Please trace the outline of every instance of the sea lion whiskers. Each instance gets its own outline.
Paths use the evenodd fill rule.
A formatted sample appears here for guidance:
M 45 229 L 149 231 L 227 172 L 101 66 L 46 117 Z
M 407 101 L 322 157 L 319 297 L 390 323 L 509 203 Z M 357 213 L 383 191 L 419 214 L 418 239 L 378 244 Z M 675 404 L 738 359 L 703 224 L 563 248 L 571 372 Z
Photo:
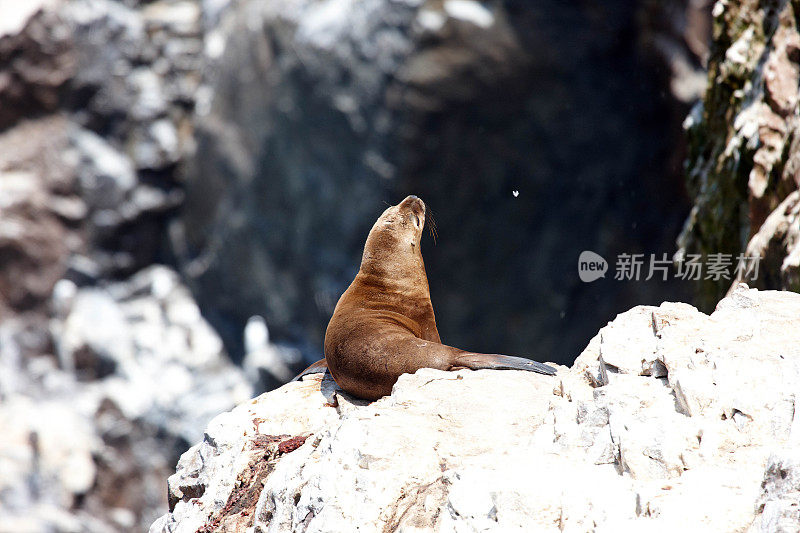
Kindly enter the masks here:
M 436 224 L 433 213 L 429 206 L 426 206 L 426 215 L 429 219 L 429 223 L 428 228 L 429 232 L 433 239 L 435 245 L 437 240 L 438 236 Z

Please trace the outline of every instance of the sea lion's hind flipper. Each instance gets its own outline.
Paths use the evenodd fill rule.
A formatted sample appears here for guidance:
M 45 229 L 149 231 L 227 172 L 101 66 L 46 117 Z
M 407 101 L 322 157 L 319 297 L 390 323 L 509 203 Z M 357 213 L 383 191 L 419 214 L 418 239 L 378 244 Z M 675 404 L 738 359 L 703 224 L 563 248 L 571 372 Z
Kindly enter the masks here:
M 328 372 L 328 367 L 327 362 L 324 358 L 312 364 L 292 379 L 292 382 L 300 380 L 303 376 L 310 374 L 319 373 L 324 373 Z
M 555 375 L 557 370 L 548 365 L 527 359 L 519 357 L 495 354 L 482 354 L 465 352 L 457 356 L 454 362 L 454 367 L 466 367 L 474 370 L 483 369 L 502 369 L 531 371 L 548 375 Z

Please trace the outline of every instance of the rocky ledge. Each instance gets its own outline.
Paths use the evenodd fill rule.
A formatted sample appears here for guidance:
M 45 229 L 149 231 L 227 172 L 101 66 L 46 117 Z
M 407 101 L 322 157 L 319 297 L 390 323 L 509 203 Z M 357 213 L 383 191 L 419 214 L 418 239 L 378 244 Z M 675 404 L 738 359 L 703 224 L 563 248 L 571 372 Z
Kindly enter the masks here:
M 710 316 L 682 303 L 635 307 L 601 329 L 571 368 L 560 367 L 556 378 L 511 371 L 443 372 L 427 369 L 401 377 L 390 396 L 370 404 L 349 398 L 329 378 L 316 375 L 265 394 L 213 419 L 202 441 L 181 456 L 176 473 L 169 479 L 170 512 L 154 522 L 149 532 L 244 531 L 510 531 L 619 531 L 624 530 L 799 531 L 800 523 L 800 294 L 752 290 L 741 284 Z

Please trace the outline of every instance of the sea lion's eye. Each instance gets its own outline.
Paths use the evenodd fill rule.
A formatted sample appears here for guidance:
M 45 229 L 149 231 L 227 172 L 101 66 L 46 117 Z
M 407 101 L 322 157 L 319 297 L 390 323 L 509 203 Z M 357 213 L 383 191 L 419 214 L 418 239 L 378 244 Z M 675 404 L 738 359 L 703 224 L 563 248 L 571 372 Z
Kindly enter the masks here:
M 418 217 L 414 212 L 410 213 L 409 217 L 415 226 L 418 228 L 420 227 L 420 221 Z

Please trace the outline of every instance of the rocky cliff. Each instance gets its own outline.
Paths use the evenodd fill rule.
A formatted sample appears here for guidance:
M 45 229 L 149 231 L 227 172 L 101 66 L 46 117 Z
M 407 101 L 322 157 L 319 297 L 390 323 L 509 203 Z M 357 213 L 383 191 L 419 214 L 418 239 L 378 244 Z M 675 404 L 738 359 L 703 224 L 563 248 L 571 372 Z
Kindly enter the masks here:
M 297 350 L 273 345 L 269 333 L 317 358 L 330 307 L 354 273 L 364 236 L 385 200 L 415 192 L 431 204 L 440 239 L 423 244 L 442 333 L 454 345 L 571 361 L 603 322 L 636 303 L 674 299 L 687 285 L 595 282 L 590 289 L 575 276 L 575 256 L 590 248 L 611 259 L 618 252 L 669 252 L 687 205 L 680 172 L 684 140 L 678 126 L 704 87 L 703 63 L 710 57 L 709 92 L 689 121 L 691 189 L 696 204 L 684 235 L 685 251 L 745 251 L 764 257 L 760 287 L 797 288 L 796 32 L 795 3 L 720 2 L 714 12 L 715 44 L 708 50 L 710 3 L 696 0 L 585 3 L 448 0 L 291 0 L 280 4 L 255 0 L 31 0 L 0 3 L 0 423 L 0 531 L 141 531 L 168 507 L 162 480 L 213 415 L 285 380 L 300 363 Z M 295 444 L 266 437 L 258 448 L 283 458 Z
M 347 397 L 330 379 L 317 375 L 270 392 L 213 419 L 202 440 L 182 456 L 176 473 L 169 479 L 170 511 L 151 526 L 150 533 L 210 531 L 510 531 L 666 531 L 791 532 L 800 529 L 800 413 L 797 394 L 800 377 L 800 294 L 760 291 L 741 286 L 708 316 L 685 304 L 665 303 L 658 307 L 635 307 L 601 329 L 571 368 L 561 367 L 555 378 L 514 371 L 444 372 L 426 369 L 401 377 L 390 396 L 370 404 Z
M 709 63 L 708 88 L 702 102 L 696 106 L 685 122 L 689 136 L 688 182 L 694 205 L 680 239 L 679 259 L 692 254 L 729 254 L 734 257 L 741 254 L 761 258 L 761 274 L 754 284 L 762 288 L 800 291 L 800 143 L 798 115 L 798 98 L 800 83 L 800 6 L 793 1 L 759 3 L 747 0 L 728 0 L 715 3 L 713 14 L 713 46 Z M 715 301 L 731 287 L 731 279 L 704 280 L 701 292 L 705 305 Z

